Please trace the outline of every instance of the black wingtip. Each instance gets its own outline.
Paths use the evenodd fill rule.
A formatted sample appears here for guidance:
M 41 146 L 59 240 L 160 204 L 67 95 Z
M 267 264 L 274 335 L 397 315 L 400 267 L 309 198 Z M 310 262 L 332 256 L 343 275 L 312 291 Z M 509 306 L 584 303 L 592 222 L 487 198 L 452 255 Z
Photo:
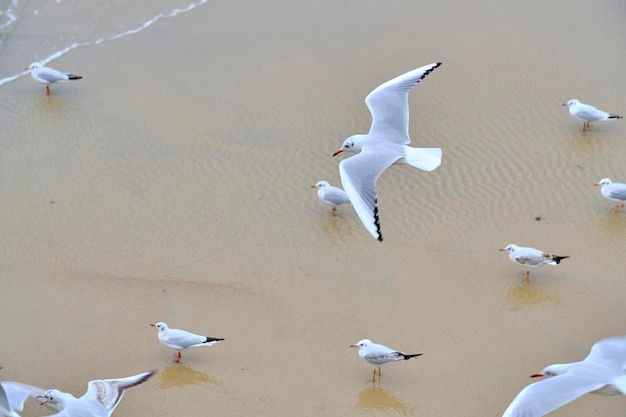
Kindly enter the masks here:
M 374 223 L 376 227 L 376 231 L 378 236 L 377 240 L 381 242 L 383 241 L 380 225 L 378 212 L 377 199 L 375 199 L 374 210 L 373 217 L 374 215 Z
M 404 360 L 406 360 L 410 359 L 414 357 L 422 356 L 422 354 L 402 354 Z
M 84 77 L 71 74 L 68 74 L 69 81 L 70 80 L 76 80 L 81 79 Z
M 560 264 L 561 260 L 568 258 L 570 257 L 568 256 L 554 256 L 553 258 L 557 265 Z

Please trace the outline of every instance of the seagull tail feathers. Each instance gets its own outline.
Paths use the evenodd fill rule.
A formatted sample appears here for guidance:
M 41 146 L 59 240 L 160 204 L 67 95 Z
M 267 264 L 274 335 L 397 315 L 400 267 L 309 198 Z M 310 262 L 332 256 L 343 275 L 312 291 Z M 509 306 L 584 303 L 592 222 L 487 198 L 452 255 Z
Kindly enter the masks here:
M 613 120 L 617 119 L 621 119 L 624 117 L 615 115 L 609 115 L 607 119 Z
M 406 146 L 406 154 L 402 162 L 422 170 L 428 171 L 432 171 L 441 165 L 442 155 L 442 150 L 439 148 L 415 148 Z

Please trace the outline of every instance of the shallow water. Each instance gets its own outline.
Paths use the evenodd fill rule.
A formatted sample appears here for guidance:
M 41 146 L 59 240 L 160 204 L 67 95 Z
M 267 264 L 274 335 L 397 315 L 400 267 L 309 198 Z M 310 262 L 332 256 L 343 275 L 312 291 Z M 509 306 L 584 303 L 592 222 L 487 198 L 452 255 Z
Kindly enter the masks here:
M 4 128 L 0 136 L 1 274 L 0 285 L 4 348 L 0 352 L 1 378 L 82 394 L 89 379 L 127 376 L 154 368 L 162 370 L 155 379 L 130 390 L 115 415 L 256 415 L 500 415 L 531 375 L 550 363 L 580 360 L 597 339 L 623 333 L 625 284 L 622 278 L 626 211 L 612 215 L 613 205 L 592 185 L 604 176 L 626 183 L 624 121 L 597 123 L 586 133 L 561 104 L 573 97 L 624 116 L 625 6 L 618 1 L 507 4 L 488 0 L 479 2 L 333 2 L 245 1 L 19 2 L 6 3 L 0 26 L 0 114 Z M 349 205 L 340 207 L 335 218 L 309 186 L 323 179 L 339 186 L 338 159 L 330 157 L 348 135 L 367 132 L 371 120 L 363 99 L 377 85 L 408 70 L 436 61 L 444 62 L 409 95 L 412 145 L 443 148 L 443 166 L 429 174 L 404 166 L 392 166 L 378 181 L 383 244 L 370 237 Z M 152 323 L 157 321 L 227 340 L 213 347 L 183 352 L 183 366 L 172 366 L 171 351 L 158 344 Z M 380 385 L 367 383 L 372 371 L 348 345 L 365 337 L 423 357 L 384 368 Z M 569 256 L 560 266 L 532 269 L 530 283 L 522 283 L 523 271 L 497 250 L 511 242 Z M 83 76 L 81 81 L 52 86 L 50 96 L 22 70 L 36 59 Z M 613 416 L 623 409 L 626 399 L 586 396 L 552 415 L 584 416 L 594 411 Z M 25 411 L 25 417 L 45 414 L 36 404 Z

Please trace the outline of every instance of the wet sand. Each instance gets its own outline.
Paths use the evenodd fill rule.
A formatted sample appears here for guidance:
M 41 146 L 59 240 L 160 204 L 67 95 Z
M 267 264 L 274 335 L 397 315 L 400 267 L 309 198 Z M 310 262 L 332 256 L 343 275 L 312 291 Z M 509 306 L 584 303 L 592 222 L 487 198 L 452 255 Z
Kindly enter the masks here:
M 624 333 L 626 284 L 622 275 L 626 228 L 626 211 L 612 215 L 613 205 L 592 185 L 605 176 L 625 183 L 626 121 L 594 123 L 588 132 L 560 105 L 572 97 L 626 117 L 624 5 L 617 1 L 505 4 L 495 1 L 449 2 L 271 2 L 214 1 L 124 38 L 74 50 L 49 65 L 85 76 L 80 82 L 52 86 L 51 96 L 28 76 L 1 86 L 0 112 L 5 132 L 0 136 L 2 264 L 0 313 L 4 347 L 0 352 L 1 378 L 82 394 L 90 379 L 119 377 L 159 368 L 158 377 L 129 391 L 114 415 L 320 416 L 407 415 L 411 416 L 500 415 L 533 374 L 548 364 L 582 359 L 596 340 Z M 335 218 L 309 186 L 323 179 L 339 186 L 338 159 L 330 157 L 348 135 L 369 130 L 370 117 L 363 100 L 374 87 L 406 71 L 438 60 L 444 63 L 409 95 L 412 146 L 443 148 L 443 165 L 432 173 L 395 165 L 378 180 L 380 218 L 385 242 L 372 239 L 349 206 L 341 206 Z M 3 67 L 10 75 L 32 62 L 31 49 L 58 25 L 25 20 L 3 43 Z M 212 347 L 184 351 L 182 365 L 171 364 L 172 351 L 160 345 L 150 324 L 157 321 L 227 340 Z M 370 384 L 371 368 L 348 346 L 364 337 L 422 357 L 383 368 L 381 383 Z M 510 242 L 569 256 L 560 266 L 532 269 L 530 283 L 522 283 L 523 271 L 498 250 Z M 552 414 L 556 416 L 619 415 L 626 399 L 589 395 Z M 86 38 L 102 36 L 98 26 L 81 29 Z M 45 414 L 35 403 L 22 414 L 27 417 Z M 126 10 L 110 9 L 104 16 L 122 19 Z

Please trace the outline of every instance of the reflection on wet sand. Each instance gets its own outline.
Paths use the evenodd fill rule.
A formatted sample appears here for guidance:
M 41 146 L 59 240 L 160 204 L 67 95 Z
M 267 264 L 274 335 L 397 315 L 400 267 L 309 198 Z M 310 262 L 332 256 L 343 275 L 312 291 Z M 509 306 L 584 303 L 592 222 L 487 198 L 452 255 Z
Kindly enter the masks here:
M 362 390 L 359 394 L 358 401 L 356 405 L 356 408 L 361 411 L 378 411 L 393 412 L 405 415 L 411 415 L 415 411 L 415 407 L 395 396 L 389 391 L 379 387 L 378 384 L 372 384 L 372 387 Z
M 206 383 L 219 384 L 215 378 L 202 372 L 195 370 L 188 366 L 181 364 L 176 364 L 168 367 L 160 373 L 159 388 L 166 389 L 176 386 L 181 386 L 195 384 L 204 384 Z
M 522 307 L 535 306 L 543 304 L 556 304 L 560 303 L 560 299 L 556 294 L 551 294 L 540 285 L 535 282 L 531 281 L 529 282 L 523 282 L 510 288 L 507 293 L 506 296 L 508 302 L 516 307 Z
M 349 218 L 355 214 L 348 211 L 353 209 L 350 207 L 346 207 L 346 209 L 341 212 L 337 212 L 336 216 L 320 217 L 317 223 L 319 228 L 323 231 L 325 238 L 334 243 L 348 242 L 356 238 L 355 227 L 354 229 L 355 221 L 356 220 Z

